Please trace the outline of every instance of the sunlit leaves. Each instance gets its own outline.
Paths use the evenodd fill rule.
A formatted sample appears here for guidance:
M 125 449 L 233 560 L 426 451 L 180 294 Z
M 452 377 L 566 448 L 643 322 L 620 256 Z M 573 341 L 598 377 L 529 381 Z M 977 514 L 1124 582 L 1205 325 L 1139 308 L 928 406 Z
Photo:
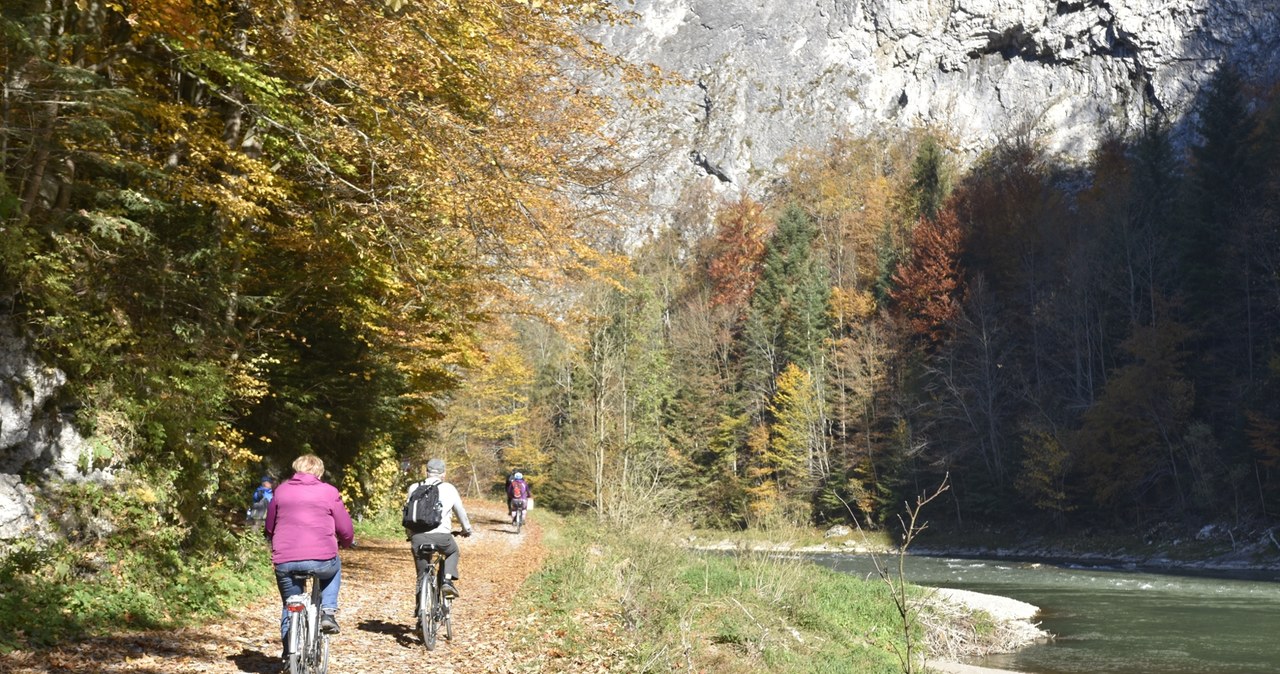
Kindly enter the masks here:
M 387 454 L 410 453 L 439 416 L 444 394 L 482 357 L 475 331 L 494 311 L 537 311 L 515 298 L 515 290 L 615 263 L 588 246 L 575 196 L 608 180 L 610 141 L 599 132 L 609 106 L 586 82 L 618 63 L 578 37 L 578 23 L 612 11 L 591 2 L 395 2 L 373 11 L 367 2 L 217 3 L 200 0 L 123 0 L 101 4 L 60 0 L 4 16 L 5 157 L 0 203 L 5 217 L 28 216 L 5 241 L 5 292 L 17 291 L 23 319 L 61 363 L 90 387 L 97 378 L 117 378 L 116 395 L 143 400 L 136 422 L 149 424 L 138 450 L 173 459 L 201 487 L 181 497 L 186 508 L 257 454 L 279 467 L 299 451 L 319 451 L 339 474 L 346 463 L 356 475 L 351 494 L 366 499 L 386 481 Z
M 739 309 L 750 296 L 760 272 L 759 265 L 764 252 L 764 237 L 765 229 L 763 205 L 745 197 L 739 201 L 727 205 L 716 217 L 717 228 L 716 239 L 708 266 L 708 273 L 712 287 L 711 301 L 713 305 L 728 305 Z

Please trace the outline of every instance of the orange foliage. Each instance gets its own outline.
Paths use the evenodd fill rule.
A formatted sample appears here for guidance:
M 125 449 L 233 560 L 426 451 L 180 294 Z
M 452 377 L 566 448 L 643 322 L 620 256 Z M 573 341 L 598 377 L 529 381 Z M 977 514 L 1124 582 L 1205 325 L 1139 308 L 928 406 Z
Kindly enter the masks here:
M 962 235 L 955 213 L 950 208 L 940 211 L 936 220 L 921 219 L 913 230 L 911 257 L 908 263 L 899 267 L 894 276 L 894 289 L 890 294 L 899 314 L 907 320 L 911 333 L 934 347 L 943 342 L 950 333 L 952 323 L 958 315 L 966 293 L 959 263 Z
M 1246 413 L 1246 433 L 1249 439 L 1249 446 L 1254 452 L 1261 464 L 1269 468 L 1280 468 L 1280 422 L 1257 412 L 1250 411 Z
M 717 215 L 717 234 L 708 270 L 712 288 L 712 306 L 742 306 L 750 296 L 760 272 L 760 263 L 764 250 L 764 227 L 763 205 L 747 197 L 729 205 Z

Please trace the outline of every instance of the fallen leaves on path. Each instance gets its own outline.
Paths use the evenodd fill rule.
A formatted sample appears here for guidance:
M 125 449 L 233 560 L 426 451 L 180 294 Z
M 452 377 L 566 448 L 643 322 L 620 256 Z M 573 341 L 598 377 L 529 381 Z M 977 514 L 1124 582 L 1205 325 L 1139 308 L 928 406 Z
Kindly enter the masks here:
M 545 554 L 537 521 L 531 519 L 517 536 L 501 503 L 467 501 L 475 535 L 459 541 L 461 552 L 458 588 L 463 596 L 453 604 L 453 642 L 440 640 L 434 651 L 426 652 L 414 627 L 414 566 L 407 541 L 361 540 L 357 548 L 342 553 L 342 582 L 339 618 L 342 632 L 331 639 L 330 673 L 445 674 L 481 672 L 511 674 L 529 670 L 529 663 L 514 655 L 509 645 L 525 616 L 513 616 L 508 609 L 526 578 L 540 567 Z M 0 656 L 0 671 L 16 674 L 234 674 L 274 674 L 280 671 L 278 628 L 280 601 L 274 593 L 237 610 L 218 623 L 167 631 L 124 632 L 32 652 L 18 651 Z

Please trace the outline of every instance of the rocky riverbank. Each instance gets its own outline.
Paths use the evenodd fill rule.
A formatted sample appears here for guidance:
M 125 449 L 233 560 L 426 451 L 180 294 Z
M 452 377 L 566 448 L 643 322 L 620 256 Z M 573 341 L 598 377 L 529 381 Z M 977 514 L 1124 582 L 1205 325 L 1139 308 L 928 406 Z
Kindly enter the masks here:
M 1280 573 L 1280 538 L 1273 527 L 1206 524 L 1193 527 L 1178 527 L 1164 523 L 1139 534 L 1083 533 L 1053 537 L 1028 536 L 989 529 L 978 534 L 949 534 L 935 535 L 912 546 L 911 553 L 917 555 L 1026 561 L 1066 565 L 1097 566 L 1163 572 L 1214 573 Z
M 970 674 L 999 671 L 959 665 L 959 660 L 988 654 L 1013 652 L 1029 644 L 1051 638 L 1049 633 L 1041 629 L 1035 619 L 1039 609 L 1034 605 L 1006 597 L 950 588 L 931 588 L 928 593 L 918 617 L 925 630 L 925 650 L 929 653 L 930 667 L 943 672 L 962 672 Z M 745 550 L 799 555 L 816 554 L 886 555 L 896 553 L 867 539 L 848 538 L 844 540 L 829 540 L 821 544 L 801 545 L 788 542 L 732 542 L 727 540 L 699 544 L 695 539 L 689 542 L 694 549 L 729 552 Z

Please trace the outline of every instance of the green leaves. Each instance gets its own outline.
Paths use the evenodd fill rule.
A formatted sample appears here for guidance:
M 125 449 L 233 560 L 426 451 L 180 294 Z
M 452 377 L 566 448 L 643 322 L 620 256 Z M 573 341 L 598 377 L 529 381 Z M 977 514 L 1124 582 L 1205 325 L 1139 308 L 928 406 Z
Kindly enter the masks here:
M 233 105 L 241 104 L 235 98 L 243 97 L 243 104 L 257 107 L 255 113 L 267 116 L 272 122 L 285 125 L 300 130 L 304 123 L 302 114 L 287 102 L 297 96 L 297 89 L 279 77 L 268 74 L 255 63 L 219 50 L 205 49 L 185 49 L 179 44 L 165 41 L 166 46 L 175 53 L 182 67 Z
M 86 221 L 91 234 L 117 244 L 124 243 L 126 239 L 146 239 L 150 233 L 138 223 L 127 218 L 102 212 L 81 210 L 78 215 Z

